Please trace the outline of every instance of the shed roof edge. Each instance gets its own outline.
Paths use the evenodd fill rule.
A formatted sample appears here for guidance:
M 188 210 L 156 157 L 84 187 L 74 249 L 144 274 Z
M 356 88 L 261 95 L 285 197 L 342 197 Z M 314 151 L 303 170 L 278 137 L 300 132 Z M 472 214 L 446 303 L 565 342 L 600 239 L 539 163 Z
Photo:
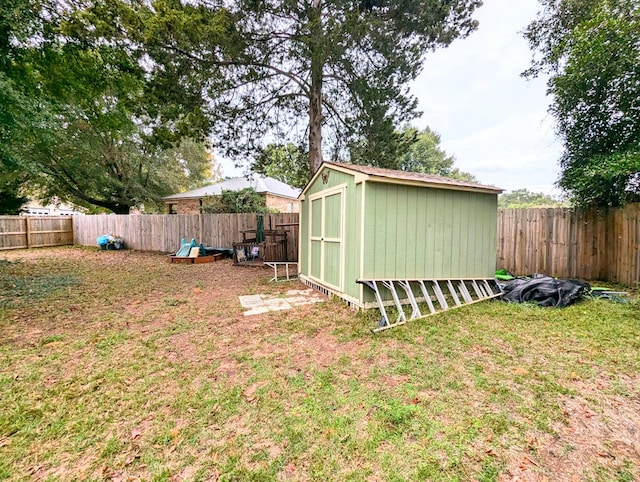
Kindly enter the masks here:
M 452 179 L 453 182 L 447 182 L 448 178 L 437 176 L 429 176 L 434 179 L 409 179 L 387 175 L 381 175 L 373 173 L 368 173 L 352 168 L 348 165 L 323 161 L 314 175 L 305 186 L 299 195 L 299 199 L 303 199 L 310 186 L 314 184 L 324 167 L 327 167 L 342 172 L 353 175 L 354 177 L 359 178 L 358 182 L 366 181 L 393 184 L 407 185 L 428 187 L 438 189 L 499 194 L 505 190 L 495 186 L 484 185 L 479 183 L 468 183 L 464 181 L 457 181 Z M 442 178 L 444 182 L 437 182 L 435 178 Z M 392 173 L 392 170 L 385 170 Z

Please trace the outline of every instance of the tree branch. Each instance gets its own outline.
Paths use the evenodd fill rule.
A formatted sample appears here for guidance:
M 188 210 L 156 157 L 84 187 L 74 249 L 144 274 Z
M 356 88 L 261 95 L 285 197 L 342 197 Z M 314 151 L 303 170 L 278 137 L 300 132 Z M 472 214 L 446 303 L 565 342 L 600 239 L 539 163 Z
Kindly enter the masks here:
M 174 45 L 164 44 L 163 47 L 186 56 L 195 61 L 209 63 L 215 66 L 223 67 L 228 66 L 257 67 L 272 71 L 289 79 L 295 83 L 304 91 L 306 95 L 310 95 L 310 86 L 299 76 L 291 72 L 270 64 L 262 62 L 247 60 L 206 60 L 198 56 L 196 56 Z

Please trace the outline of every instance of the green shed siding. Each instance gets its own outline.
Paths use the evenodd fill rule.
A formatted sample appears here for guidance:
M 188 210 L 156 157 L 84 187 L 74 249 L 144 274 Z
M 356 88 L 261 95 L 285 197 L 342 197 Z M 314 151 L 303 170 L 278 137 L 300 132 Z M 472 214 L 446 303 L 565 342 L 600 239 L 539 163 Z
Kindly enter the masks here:
M 300 273 L 309 275 L 308 254 L 309 240 L 310 204 L 309 197 L 322 191 L 333 188 L 342 184 L 353 184 L 353 176 L 332 170 L 329 176 L 327 184 L 323 184 L 321 179 L 311 185 L 306 193 L 304 198 L 301 202 L 300 235 L 300 254 L 299 258 L 300 266 Z M 318 231 L 313 233 L 314 236 L 319 235 Z M 319 210 L 313 210 L 317 213 Z
M 360 195 L 361 185 L 355 185 L 353 177 L 350 183 L 346 190 L 345 196 L 345 214 L 344 261 L 344 279 L 343 292 L 356 299 L 360 299 L 360 287 L 355 281 L 359 278 L 360 272 L 360 249 L 361 227 L 360 207 L 361 199 Z
M 355 283 L 356 280 L 361 278 L 362 260 L 364 256 L 362 252 L 363 221 L 362 213 L 363 203 L 363 199 L 362 195 L 364 187 L 363 183 L 355 184 L 355 190 L 353 198 L 354 204 L 354 218 L 356 221 L 347 225 L 350 232 L 350 239 L 354 240 L 351 246 L 347 246 L 347 270 L 348 276 L 345 277 L 345 289 L 349 295 L 361 300 L 363 287 Z
M 320 177 L 309 187 L 301 204 L 300 245 L 300 274 L 311 277 L 318 282 L 324 281 L 330 289 L 342 283 L 342 292 L 356 300 L 360 298 L 360 287 L 354 282 L 359 276 L 360 262 L 360 186 L 356 186 L 353 175 L 334 170 L 330 170 L 326 185 Z M 320 267 L 320 242 L 310 241 L 310 236 L 317 237 L 321 236 L 319 218 L 321 210 L 318 206 L 323 200 L 314 196 L 325 192 L 331 193 L 340 186 L 344 186 L 342 200 L 338 194 L 325 196 L 324 210 L 325 214 L 324 237 L 335 238 L 342 234 L 342 244 L 324 242 L 324 267 Z M 309 242 L 313 250 L 309 259 Z M 341 258 L 342 262 L 338 265 L 335 261 Z M 308 231 L 312 226 L 313 232 Z M 313 209 L 309 208 L 313 202 Z
M 327 168 L 323 170 L 331 171 L 327 179 L 327 183 L 325 185 L 322 179 L 318 177 L 317 181 L 312 184 L 305 193 L 305 198 L 326 190 L 329 190 L 345 183 L 348 187 L 354 185 L 354 177 L 353 175 Z
M 307 253 L 309 242 L 309 219 L 308 200 L 303 199 L 300 203 L 299 232 L 298 257 L 298 268 L 300 273 L 308 274 L 309 270 L 309 261 Z
M 369 182 L 366 187 L 365 212 L 365 253 L 363 277 L 370 279 L 452 278 L 492 277 L 495 269 L 495 252 L 497 213 L 497 195 L 462 191 L 427 188 L 395 184 Z
M 350 171 L 325 165 L 304 192 L 301 205 L 299 273 L 305 278 L 321 285 L 350 301 L 360 305 L 373 300 L 373 293 L 356 283 L 356 279 L 427 279 L 431 278 L 452 279 L 485 278 L 494 276 L 496 258 L 497 192 L 484 192 L 447 186 L 439 187 L 420 185 L 399 179 L 387 182 L 371 179 L 354 169 Z
M 320 238 L 322 234 L 322 226 L 321 222 L 322 218 L 322 199 L 317 199 L 310 202 L 311 208 L 311 225 L 309 242 L 311 246 L 310 265 L 310 275 L 317 278 L 320 278 L 322 274 L 322 267 L 321 263 L 322 247 L 321 242 L 316 238 Z

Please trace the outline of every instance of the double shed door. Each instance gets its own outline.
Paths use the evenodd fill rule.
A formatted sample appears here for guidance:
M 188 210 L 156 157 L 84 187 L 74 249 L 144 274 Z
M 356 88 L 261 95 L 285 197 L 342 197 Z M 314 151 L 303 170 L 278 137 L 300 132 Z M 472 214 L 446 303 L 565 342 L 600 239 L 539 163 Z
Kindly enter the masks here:
M 318 193 L 310 197 L 310 241 L 309 246 L 310 276 L 323 284 L 340 291 L 343 289 L 344 257 L 343 243 L 344 233 L 344 214 L 345 186 L 338 187 Z

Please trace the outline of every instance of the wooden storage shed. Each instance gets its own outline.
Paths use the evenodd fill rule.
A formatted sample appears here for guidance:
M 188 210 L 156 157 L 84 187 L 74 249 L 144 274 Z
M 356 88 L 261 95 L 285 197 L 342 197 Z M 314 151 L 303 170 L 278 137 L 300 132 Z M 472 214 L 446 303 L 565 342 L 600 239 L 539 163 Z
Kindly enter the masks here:
M 413 305 L 428 298 L 437 299 L 445 310 L 448 302 L 458 305 L 495 295 L 486 283 L 494 278 L 496 262 L 497 196 L 502 190 L 495 187 L 424 174 L 348 164 L 324 162 L 301 194 L 299 261 L 300 278 L 307 285 L 342 298 L 357 308 L 380 307 L 385 319 L 383 304 L 404 301 Z M 429 310 L 435 312 L 429 299 Z M 382 323 L 392 324 L 383 318 Z

